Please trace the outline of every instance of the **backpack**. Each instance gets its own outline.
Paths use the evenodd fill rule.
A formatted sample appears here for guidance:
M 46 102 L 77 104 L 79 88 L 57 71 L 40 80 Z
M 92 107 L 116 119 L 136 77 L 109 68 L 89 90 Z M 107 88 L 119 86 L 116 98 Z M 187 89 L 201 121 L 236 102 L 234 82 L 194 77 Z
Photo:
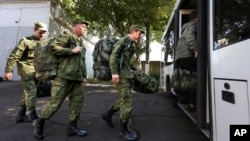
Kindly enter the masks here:
M 47 38 L 49 39 L 45 39 L 38 43 L 34 51 L 34 60 L 35 72 L 36 70 L 35 76 L 37 80 L 44 81 L 53 80 L 57 74 L 57 71 L 59 62 L 57 58 L 57 57 L 50 53 L 49 54 L 48 48 L 49 48 L 51 43 L 56 39 L 54 38 Z
M 93 56 L 93 60 L 94 64 L 93 63 L 94 78 L 96 78 L 103 81 L 108 81 L 112 79 L 112 76 L 109 64 L 109 58 L 114 48 L 114 44 L 119 40 L 115 38 L 106 38 L 98 41 L 95 46 L 92 56 Z

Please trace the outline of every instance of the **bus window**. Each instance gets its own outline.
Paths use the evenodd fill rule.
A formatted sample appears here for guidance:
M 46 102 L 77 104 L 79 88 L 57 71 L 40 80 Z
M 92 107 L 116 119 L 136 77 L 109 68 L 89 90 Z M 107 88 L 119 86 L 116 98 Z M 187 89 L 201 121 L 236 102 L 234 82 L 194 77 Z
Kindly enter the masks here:
M 215 17 L 215 27 L 214 32 L 215 30 L 214 41 L 214 50 L 219 48 L 228 46 L 228 45 L 236 43 L 250 38 L 250 11 L 249 9 L 250 5 L 250 1 L 248 0 L 216 0 L 214 5 L 215 7 L 215 13 L 214 11 Z
M 164 57 L 165 65 L 172 64 L 174 56 L 174 19 L 170 25 L 169 29 L 166 34 L 164 41 L 165 43 L 164 42 L 164 47 L 163 49 L 165 53 Z

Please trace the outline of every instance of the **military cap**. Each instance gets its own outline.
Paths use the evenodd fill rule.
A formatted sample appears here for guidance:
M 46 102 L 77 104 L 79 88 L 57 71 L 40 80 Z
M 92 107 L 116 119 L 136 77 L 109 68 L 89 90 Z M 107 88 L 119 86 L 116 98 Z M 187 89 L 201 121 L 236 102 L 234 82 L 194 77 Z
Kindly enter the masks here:
M 81 23 L 81 24 L 85 24 L 87 27 L 90 23 L 88 21 L 80 19 L 77 19 L 73 21 L 73 25 Z
M 36 22 L 35 21 L 34 26 L 40 30 L 44 31 L 48 31 L 47 26 L 45 23 L 40 22 Z
M 131 33 L 132 30 L 136 30 L 142 32 L 140 33 L 145 33 L 145 31 L 141 26 L 137 25 L 134 25 L 130 26 L 129 30 Z

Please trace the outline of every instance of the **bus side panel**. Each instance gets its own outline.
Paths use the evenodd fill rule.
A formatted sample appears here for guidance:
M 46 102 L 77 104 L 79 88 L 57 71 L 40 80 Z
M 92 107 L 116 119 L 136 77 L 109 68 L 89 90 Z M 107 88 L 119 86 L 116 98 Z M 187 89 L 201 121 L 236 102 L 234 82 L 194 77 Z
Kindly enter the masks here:
M 215 90 L 214 95 L 215 106 L 214 104 L 215 110 L 215 119 L 214 121 L 217 127 L 213 130 L 217 132 L 216 141 L 223 141 L 221 140 L 229 141 L 230 133 L 229 131 L 230 125 L 238 124 L 249 124 L 249 104 L 247 92 L 247 82 L 245 81 L 234 80 L 220 79 L 214 79 L 214 86 Z

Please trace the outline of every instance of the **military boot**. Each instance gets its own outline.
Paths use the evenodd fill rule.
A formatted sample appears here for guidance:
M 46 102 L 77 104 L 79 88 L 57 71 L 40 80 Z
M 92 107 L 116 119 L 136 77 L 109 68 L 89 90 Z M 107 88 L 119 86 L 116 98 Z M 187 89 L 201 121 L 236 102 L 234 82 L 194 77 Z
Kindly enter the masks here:
M 43 131 L 44 127 L 45 119 L 39 118 L 33 121 L 34 136 L 36 139 L 40 140 L 44 138 Z
M 27 122 L 31 122 L 32 121 L 26 114 L 26 107 L 22 107 L 19 111 L 16 119 L 16 123 Z
M 32 110 L 30 113 L 31 120 L 35 120 L 38 119 L 38 114 L 37 116 L 36 110 Z
M 111 109 L 106 112 L 107 113 L 102 114 L 102 119 L 106 121 L 107 125 L 112 128 L 114 127 L 112 120 L 112 115 L 113 117 L 114 113 L 116 113 L 118 110 L 113 109 L 113 106 Z
M 125 139 L 129 141 L 136 141 L 137 139 L 137 134 L 133 133 L 129 131 L 127 126 L 128 122 L 122 122 L 120 119 L 120 130 L 119 135 Z
M 68 129 L 68 136 L 76 136 L 74 135 L 81 137 L 83 137 L 87 135 L 87 131 L 80 130 L 77 126 L 77 122 L 75 121 L 70 121 L 70 123 Z

